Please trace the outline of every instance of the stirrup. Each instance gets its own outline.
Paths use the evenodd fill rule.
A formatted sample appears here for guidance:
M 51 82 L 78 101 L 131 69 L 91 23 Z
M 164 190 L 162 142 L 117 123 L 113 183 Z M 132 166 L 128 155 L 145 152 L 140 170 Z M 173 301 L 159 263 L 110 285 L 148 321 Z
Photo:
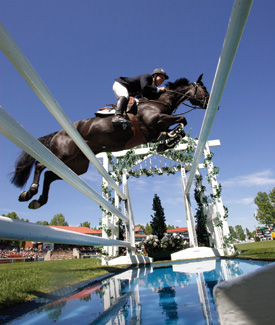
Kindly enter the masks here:
M 115 124 L 121 124 L 126 121 L 121 115 L 115 115 L 112 119 L 112 123 Z
M 132 125 L 132 123 L 121 116 L 117 115 L 112 118 L 112 124 L 115 126 L 122 126 L 123 130 L 125 130 L 128 126 L 131 127 Z

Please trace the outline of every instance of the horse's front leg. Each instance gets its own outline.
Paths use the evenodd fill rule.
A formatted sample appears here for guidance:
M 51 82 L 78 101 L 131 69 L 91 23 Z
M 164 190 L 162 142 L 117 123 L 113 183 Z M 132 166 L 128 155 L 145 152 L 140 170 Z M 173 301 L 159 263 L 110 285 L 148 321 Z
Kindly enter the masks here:
M 181 123 L 185 126 L 187 125 L 187 121 L 186 121 L 185 117 L 181 116 L 173 116 L 165 114 L 161 114 L 159 120 L 157 124 L 159 130 L 162 131 L 168 131 L 169 127 L 175 124 L 177 124 Z
M 172 149 L 173 148 L 180 142 L 183 137 L 185 137 L 184 127 L 187 123 L 186 119 L 183 117 L 168 116 L 166 115 L 160 120 L 158 126 L 159 124 L 166 130 L 161 132 L 160 133 L 156 141 L 159 142 L 157 141 L 168 140 L 161 142 L 157 148 L 157 152 L 162 152 L 168 149 Z M 168 128 L 172 125 L 177 124 L 175 123 L 179 124 L 176 127 L 169 132 Z
M 155 141 L 161 141 L 170 138 L 174 138 L 175 136 L 180 134 L 184 138 L 185 134 L 183 130 L 184 126 L 187 125 L 187 121 L 186 121 L 185 117 L 180 117 L 167 115 L 165 114 L 161 114 L 159 119 L 157 123 L 157 125 L 159 132 L 158 136 Z M 174 128 L 175 129 L 169 130 L 170 125 L 171 126 L 175 124 L 179 124 Z

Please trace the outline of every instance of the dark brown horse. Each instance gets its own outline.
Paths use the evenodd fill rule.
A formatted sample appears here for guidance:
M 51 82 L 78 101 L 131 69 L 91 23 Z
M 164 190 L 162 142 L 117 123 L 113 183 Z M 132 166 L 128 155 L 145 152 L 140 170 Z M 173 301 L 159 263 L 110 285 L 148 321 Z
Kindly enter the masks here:
M 142 99 L 138 106 L 137 111 L 132 120 L 132 127 L 123 128 L 119 126 L 113 126 L 111 120 L 113 116 L 96 117 L 75 122 L 74 125 L 78 131 L 95 154 L 102 152 L 113 152 L 131 148 L 139 144 L 155 141 L 165 134 L 169 137 L 169 128 L 176 123 L 184 127 L 187 123 L 185 117 L 171 115 L 183 102 L 188 100 L 192 105 L 196 105 L 205 109 L 209 98 L 209 94 L 201 80 L 202 74 L 195 83 L 191 83 L 186 79 L 179 79 L 173 83 L 169 82 L 165 93 L 161 93 L 158 98 L 151 100 Z M 61 131 L 50 134 L 39 139 L 40 142 L 48 148 L 71 169 L 78 175 L 84 174 L 88 169 L 89 161 L 80 150 L 66 132 L 62 129 Z M 22 192 L 19 197 L 19 201 L 29 201 L 38 191 L 39 182 L 41 173 L 46 167 L 23 151 L 17 162 L 16 169 L 11 181 L 16 186 L 22 188 L 26 183 L 30 175 L 31 170 L 35 162 L 35 169 L 33 182 L 28 191 Z M 51 171 L 46 171 L 45 174 L 42 194 L 38 200 L 34 200 L 29 204 L 29 208 L 36 209 L 47 203 L 50 184 L 54 181 L 61 178 Z

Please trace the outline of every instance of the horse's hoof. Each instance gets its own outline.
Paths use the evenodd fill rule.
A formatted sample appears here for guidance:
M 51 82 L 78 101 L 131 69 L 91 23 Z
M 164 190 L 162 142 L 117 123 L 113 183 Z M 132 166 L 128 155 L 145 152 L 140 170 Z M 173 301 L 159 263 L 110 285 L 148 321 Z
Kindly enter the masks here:
M 20 202 L 27 201 L 29 200 L 28 196 L 28 192 L 27 191 L 23 191 L 20 195 L 18 199 Z
M 29 204 L 28 208 L 31 209 L 37 209 L 41 207 L 41 204 L 37 201 L 39 200 L 34 200 Z
M 183 123 L 179 123 L 175 128 L 168 133 L 168 135 L 170 138 L 174 138 L 176 135 L 184 133 L 185 134 L 183 130 L 184 129 L 184 125 Z
M 167 149 L 168 149 L 166 145 L 164 144 L 159 144 L 157 147 L 157 153 L 163 152 Z

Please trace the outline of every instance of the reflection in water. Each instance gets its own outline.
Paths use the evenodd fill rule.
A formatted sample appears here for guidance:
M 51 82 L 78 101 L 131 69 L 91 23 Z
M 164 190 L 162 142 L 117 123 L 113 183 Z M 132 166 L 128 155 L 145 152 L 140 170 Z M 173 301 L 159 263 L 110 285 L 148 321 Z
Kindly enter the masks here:
M 47 305 L 44 310 L 47 314 L 49 319 L 55 320 L 57 321 L 62 314 L 62 308 L 66 305 L 66 301 L 61 301 L 63 302 L 58 302 L 55 304 L 54 305 L 52 304 Z
M 175 301 L 176 292 L 174 287 L 163 287 L 165 288 L 159 290 L 159 295 L 160 299 L 159 306 L 162 307 L 163 311 L 165 312 L 166 318 L 166 319 L 171 321 L 176 320 L 178 319 L 177 308 L 177 304 Z
M 132 269 L 117 275 L 96 285 L 81 291 L 76 294 L 58 301 L 16 320 L 12 324 L 24 324 L 37 323 L 41 324 L 64 323 L 89 324 L 189 324 L 218 324 L 213 295 L 213 289 L 216 284 L 225 280 L 229 280 L 266 264 L 262 262 L 256 262 L 220 259 L 211 259 L 203 261 L 188 263 L 175 263 L 168 265 L 144 267 Z
M 166 316 L 166 320 L 170 320 L 171 325 L 173 320 L 177 320 L 178 318 L 177 308 L 178 308 L 177 304 L 175 300 L 176 293 L 174 284 L 176 280 L 173 273 L 169 274 L 170 273 L 162 273 L 162 268 L 156 278 L 157 270 L 147 276 L 148 282 L 152 287 L 152 291 L 153 291 L 159 294 L 159 305 L 162 309 Z

